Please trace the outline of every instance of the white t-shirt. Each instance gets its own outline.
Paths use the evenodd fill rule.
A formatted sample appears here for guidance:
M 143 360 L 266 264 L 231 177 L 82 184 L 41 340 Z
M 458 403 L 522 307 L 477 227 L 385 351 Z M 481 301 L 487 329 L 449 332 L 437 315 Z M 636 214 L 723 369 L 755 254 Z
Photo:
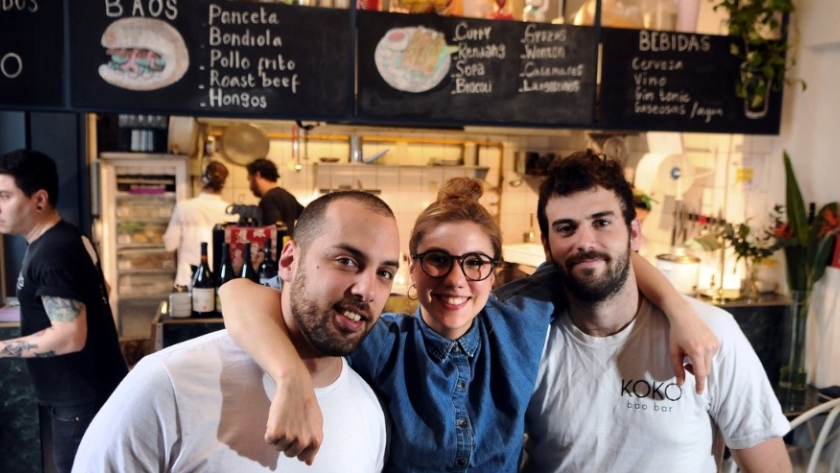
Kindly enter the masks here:
M 237 221 L 237 216 L 225 213 L 229 204 L 223 200 L 220 195 L 204 193 L 203 192 L 194 198 L 180 201 L 176 203 L 171 219 L 163 237 L 165 247 L 167 251 L 178 250 L 177 270 L 175 284 L 183 286 L 191 286 L 191 270 L 190 265 L 198 265 L 200 261 L 200 242 L 208 242 L 208 260 L 212 266 L 213 261 L 212 232 L 214 225 L 220 223 Z
M 322 472 L 368 473 L 382 471 L 386 449 L 386 429 L 384 413 L 372 389 L 342 359 L 342 371 L 337 380 L 327 387 L 315 389 L 324 420 L 324 441 L 311 467 L 293 458 L 288 458 L 263 441 L 269 407 L 275 390 L 275 384 L 235 343 L 225 329 L 171 347 L 143 358 L 119 386 L 93 420 L 81 443 L 72 471 L 82 473 L 109 472 Z
M 589 337 L 572 324 L 566 312 L 556 318 L 549 330 L 536 386 L 526 416 L 529 439 L 526 449 L 529 458 L 524 471 L 541 473 L 594 471 L 609 472 L 666 471 L 695 472 L 715 472 L 724 441 L 730 448 L 743 449 L 785 434 L 790 428 L 757 356 L 732 316 L 721 309 L 690 299 L 700 315 L 720 340 L 722 346 L 713 360 L 712 373 L 702 396 L 696 395 L 694 377 L 689 374 L 683 387 L 677 387 L 668 351 L 669 325 L 665 316 L 645 299 L 634 321 L 621 332 L 609 337 Z

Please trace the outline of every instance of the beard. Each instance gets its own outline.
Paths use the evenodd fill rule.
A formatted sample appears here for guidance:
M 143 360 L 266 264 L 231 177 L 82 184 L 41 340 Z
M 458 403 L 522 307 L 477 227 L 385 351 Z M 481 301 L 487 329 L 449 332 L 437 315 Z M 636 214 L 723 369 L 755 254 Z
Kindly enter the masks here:
M 593 304 L 604 302 L 620 292 L 626 282 L 629 275 L 629 256 L 630 248 L 629 243 L 626 251 L 614 258 L 607 254 L 592 250 L 574 256 L 562 264 L 555 262 L 560 277 L 568 291 L 581 302 Z M 575 276 L 572 271 L 574 266 L 581 262 L 599 257 L 604 260 L 607 266 L 605 274 L 598 276 L 595 269 L 587 268 L 581 276 Z
M 343 299 L 332 303 L 324 303 L 319 305 L 318 301 L 314 300 L 307 295 L 307 279 L 304 271 L 299 271 L 290 289 L 290 301 L 292 314 L 303 334 L 314 347 L 325 356 L 345 356 L 355 351 L 358 346 L 372 328 L 369 320 L 362 332 L 351 332 L 343 330 L 333 322 L 336 311 L 341 314 L 346 308 L 369 311 L 367 305 L 356 300 Z

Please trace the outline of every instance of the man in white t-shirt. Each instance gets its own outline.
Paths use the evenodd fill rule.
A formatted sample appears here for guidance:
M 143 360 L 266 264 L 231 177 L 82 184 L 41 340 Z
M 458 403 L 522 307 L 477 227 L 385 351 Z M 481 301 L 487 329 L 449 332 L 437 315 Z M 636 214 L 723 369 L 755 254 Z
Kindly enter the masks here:
M 382 470 L 386 449 L 386 419 L 374 392 L 346 363 L 342 356 L 353 352 L 381 315 L 399 263 L 397 223 L 389 207 L 377 197 L 357 190 L 327 194 L 312 202 L 301 215 L 292 240 L 285 246 L 279 259 L 279 273 L 287 289 L 282 292 L 282 317 L 291 339 L 309 371 L 323 417 L 324 440 L 316 461 L 300 462 L 295 457 L 302 452 L 288 450 L 288 444 L 267 445 L 253 425 L 264 421 L 276 392 L 282 399 L 287 390 L 278 386 L 233 341 L 225 330 L 182 343 L 143 358 L 124 380 L 97 415 L 83 439 L 74 464 L 73 472 L 249 472 L 253 471 L 369 473 Z
M 592 471 L 628 472 L 649 471 L 716 472 L 725 441 L 742 470 L 767 473 L 792 471 L 782 437 L 790 428 L 755 352 L 729 313 L 695 300 L 697 310 L 721 341 L 703 395 L 694 395 L 693 376 L 681 388 L 675 381 L 668 350 L 668 321 L 661 312 L 640 295 L 628 256 L 638 248 L 640 233 L 632 203 L 632 192 L 617 162 L 606 160 L 587 151 L 556 162 L 540 190 L 539 216 L 544 248 L 557 269 L 570 304 L 567 312 L 557 315 L 549 330 L 535 390 L 525 418 L 529 436 L 524 471 L 542 473 Z

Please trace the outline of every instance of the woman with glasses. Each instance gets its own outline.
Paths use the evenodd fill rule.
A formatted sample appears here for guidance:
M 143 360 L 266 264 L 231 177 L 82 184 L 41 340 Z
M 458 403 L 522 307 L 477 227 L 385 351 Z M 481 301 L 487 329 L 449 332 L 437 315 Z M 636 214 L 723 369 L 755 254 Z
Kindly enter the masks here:
M 418 216 L 409 241 L 411 289 L 420 303 L 416 315 L 385 314 L 349 360 L 352 366 L 377 390 L 393 424 L 389 432 L 390 452 L 384 471 L 461 471 L 514 472 L 518 469 L 525 431 L 524 413 L 531 395 L 551 314 L 543 310 L 529 310 L 530 301 L 513 298 L 503 303 L 490 294 L 501 255 L 501 232 L 493 216 L 477 201 L 484 191 L 481 180 L 458 177 L 447 182 L 435 201 Z M 279 314 L 279 297 L 266 298 L 257 286 L 234 281 L 229 291 L 223 291 L 226 324 L 232 336 L 279 383 L 265 439 L 287 454 L 310 462 L 317 451 L 317 439 L 276 437 L 274 428 L 286 429 L 299 419 L 288 419 L 311 407 L 284 388 L 289 386 L 288 363 L 276 350 L 277 324 L 256 315 Z

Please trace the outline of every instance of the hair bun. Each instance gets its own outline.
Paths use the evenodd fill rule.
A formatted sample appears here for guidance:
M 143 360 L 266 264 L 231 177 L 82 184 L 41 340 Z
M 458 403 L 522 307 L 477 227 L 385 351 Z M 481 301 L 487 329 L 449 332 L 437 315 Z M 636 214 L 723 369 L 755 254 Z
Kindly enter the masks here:
M 478 202 L 484 192 L 484 182 L 476 178 L 464 177 L 454 177 L 445 182 L 443 186 L 438 192 L 437 199 L 440 202 L 458 200 L 466 200 Z
M 222 163 L 218 161 L 211 161 L 205 169 L 204 177 L 206 185 L 207 184 L 215 190 L 221 190 L 229 174 L 227 167 Z

